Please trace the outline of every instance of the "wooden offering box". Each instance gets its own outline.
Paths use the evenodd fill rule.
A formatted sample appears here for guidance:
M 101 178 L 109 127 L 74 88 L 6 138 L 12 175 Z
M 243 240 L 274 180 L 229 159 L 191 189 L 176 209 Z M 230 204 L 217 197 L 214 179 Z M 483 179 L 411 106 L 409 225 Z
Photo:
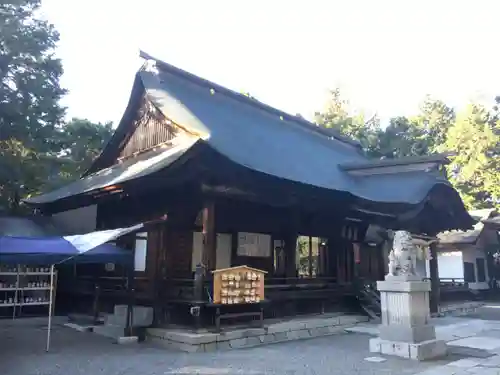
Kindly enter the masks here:
M 213 304 L 245 304 L 258 303 L 264 300 L 264 277 L 267 272 L 246 266 L 235 267 L 217 270 L 213 271 L 214 277 L 214 283 L 213 288 L 214 292 L 213 299 Z

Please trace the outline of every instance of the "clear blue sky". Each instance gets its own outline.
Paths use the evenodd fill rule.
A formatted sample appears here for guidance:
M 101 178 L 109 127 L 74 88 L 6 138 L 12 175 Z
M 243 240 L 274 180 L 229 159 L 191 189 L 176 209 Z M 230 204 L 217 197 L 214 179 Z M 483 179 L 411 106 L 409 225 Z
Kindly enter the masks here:
M 255 0 L 251 1 L 219 0 L 44 0 L 42 10 L 62 34 L 58 55 L 62 58 L 65 70 L 63 85 L 71 91 L 64 102 L 70 116 L 86 117 L 96 121 L 118 121 L 126 105 L 134 75 L 141 63 L 137 51 L 141 49 L 174 65 L 235 90 L 249 92 L 260 100 L 291 113 L 301 113 L 307 117 L 323 106 L 328 88 L 341 87 L 356 108 L 370 112 L 377 111 L 383 119 L 394 115 L 415 113 L 422 98 L 428 93 L 455 105 L 461 105 L 471 98 L 500 96 L 500 53 L 499 0 L 452 1 L 448 0 Z

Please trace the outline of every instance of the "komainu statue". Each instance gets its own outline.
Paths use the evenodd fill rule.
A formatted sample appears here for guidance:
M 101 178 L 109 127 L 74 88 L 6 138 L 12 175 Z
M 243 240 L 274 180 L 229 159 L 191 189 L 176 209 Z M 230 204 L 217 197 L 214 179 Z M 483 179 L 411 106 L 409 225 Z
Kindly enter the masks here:
M 413 243 L 413 239 L 409 232 L 403 231 L 394 231 L 392 251 L 389 254 L 389 275 L 391 276 L 416 275 L 416 264 L 418 253 L 418 246 Z

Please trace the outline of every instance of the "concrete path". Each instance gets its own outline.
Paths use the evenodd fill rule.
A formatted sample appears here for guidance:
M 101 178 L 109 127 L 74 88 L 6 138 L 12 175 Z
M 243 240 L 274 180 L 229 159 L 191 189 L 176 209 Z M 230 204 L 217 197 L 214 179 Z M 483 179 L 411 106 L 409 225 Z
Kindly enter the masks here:
M 500 305 L 485 305 L 469 317 L 450 317 L 433 319 L 436 329 L 436 337 L 446 341 L 449 348 L 450 358 L 454 356 L 459 359 L 453 360 L 446 364 L 440 363 L 416 374 L 419 375 L 500 375 Z M 374 324 L 360 324 L 347 330 L 351 332 L 372 335 L 378 335 L 378 326 Z M 383 357 L 365 358 L 374 362 L 374 358 L 381 358 Z
M 363 325 L 349 330 L 356 333 L 346 333 L 322 338 L 271 345 L 257 348 L 209 353 L 184 353 L 166 350 L 146 343 L 123 346 L 114 344 L 109 340 L 87 332 L 79 332 L 63 326 L 63 322 L 56 321 L 53 333 L 52 350 L 45 354 L 46 320 L 41 320 L 30 326 L 21 321 L 0 323 L 0 375 L 76 375 L 80 374 L 125 375 L 159 375 L 176 374 L 221 375 L 352 375 L 500 375 L 500 308 L 487 307 L 472 318 L 440 318 L 433 320 L 437 327 L 438 337 L 445 339 L 452 350 L 452 354 L 446 358 L 438 361 L 419 362 L 369 353 L 368 344 L 369 335 L 378 333 L 376 325 Z M 486 313 L 489 320 L 480 319 Z
M 61 324 L 54 326 L 51 352 L 44 353 L 46 326 L 41 322 L 33 326 L 16 325 L 0 326 L 0 375 L 77 375 L 82 374 L 121 375 L 283 375 L 411 375 L 431 369 L 437 365 L 446 365 L 450 359 L 429 363 L 419 363 L 397 358 L 383 358 L 375 357 L 368 352 L 368 335 L 342 333 L 327 337 L 276 344 L 255 348 L 207 353 L 186 353 L 164 349 L 147 343 L 128 345 L 116 345 L 109 339 L 87 332 L 78 332 Z

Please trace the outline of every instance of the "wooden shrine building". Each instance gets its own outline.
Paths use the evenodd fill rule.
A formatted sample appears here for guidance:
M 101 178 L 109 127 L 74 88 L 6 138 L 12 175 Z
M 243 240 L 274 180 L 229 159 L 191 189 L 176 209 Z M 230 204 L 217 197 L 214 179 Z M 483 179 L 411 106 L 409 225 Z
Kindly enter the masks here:
M 442 170 L 447 158 L 441 155 L 399 160 L 370 160 L 363 154 L 359 144 L 332 131 L 317 126 L 299 117 L 290 115 L 165 63 L 143 53 L 145 64 L 136 75 L 127 109 L 112 138 L 90 168 L 79 180 L 52 192 L 29 199 L 25 201 L 44 215 L 61 215 L 85 207 L 93 207 L 96 229 L 114 228 L 151 220 L 166 214 L 167 221 L 134 238 L 123 239 L 128 247 L 136 249 L 136 303 L 154 305 L 157 321 L 161 321 L 167 311 L 176 316 L 191 311 L 193 306 L 203 307 L 210 299 L 211 271 L 234 266 L 246 265 L 266 272 L 266 299 L 270 301 L 269 314 L 293 313 L 294 309 L 328 308 L 324 301 L 339 305 L 354 292 L 352 288 L 357 272 L 356 263 L 362 262 L 363 277 L 382 278 L 386 261 L 380 245 L 370 246 L 364 239 L 368 227 L 372 225 L 432 236 L 445 230 L 470 228 L 473 223 L 458 194 L 447 181 Z M 78 271 L 78 278 L 92 277 L 94 281 L 117 278 L 120 271 L 108 266 L 106 269 Z M 259 243 L 254 252 L 241 248 L 242 237 Z M 74 291 L 80 293 L 75 283 Z

